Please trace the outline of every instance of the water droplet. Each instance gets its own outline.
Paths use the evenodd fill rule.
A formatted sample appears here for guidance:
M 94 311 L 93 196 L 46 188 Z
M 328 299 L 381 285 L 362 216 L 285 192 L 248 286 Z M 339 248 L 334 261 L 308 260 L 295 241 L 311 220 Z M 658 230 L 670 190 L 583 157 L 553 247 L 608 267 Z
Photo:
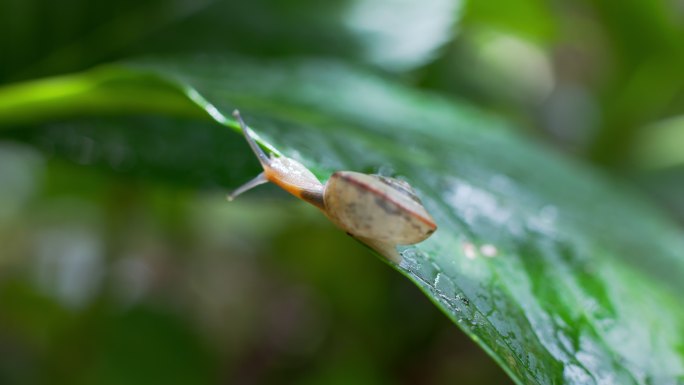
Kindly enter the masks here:
M 494 245 L 490 244 L 485 244 L 481 246 L 480 247 L 480 252 L 486 257 L 494 257 L 498 254 L 498 250 Z
M 435 280 L 434 284 L 435 288 L 439 293 L 439 294 L 451 299 L 455 291 L 455 287 L 453 282 L 452 282 L 451 278 L 442 273 L 438 273 Z
M 477 254 L 476 253 L 476 248 L 474 244 L 469 242 L 466 242 L 462 243 L 462 251 L 466 258 L 471 259 L 471 260 L 476 258 Z
M 394 169 L 389 165 L 383 165 L 381 166 L 380 166 L 376 173 L 378 175 L 388 177 L 392 177 L 395 173 Z
M 448 202 L 458 210 L 461 217 L 471 225 L 480 220 L 487 220 L 502 225 L 507 225 L 510 219 L 513 214 L 510 209 L 500 204 L 496 196 L 486 190 L 477 188 L 462 181 L 454 180 L 453 185 L 444 198 Z

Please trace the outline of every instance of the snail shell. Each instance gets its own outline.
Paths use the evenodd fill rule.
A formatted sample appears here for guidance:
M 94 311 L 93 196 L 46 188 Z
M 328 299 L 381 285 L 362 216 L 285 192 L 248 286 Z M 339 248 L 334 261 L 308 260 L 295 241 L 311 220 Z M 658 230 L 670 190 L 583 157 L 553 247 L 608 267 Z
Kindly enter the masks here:
M 437 229 L 434 221 L 423 206 L 411 186 L 404 182 L 396 179 L 347 171 L 338 171 L 333 174 L 326 184 L 324 194 L 325 214 L 339 227 L 356 236 L 394 244 L 412 244 L 420 242 L 429 237 Z

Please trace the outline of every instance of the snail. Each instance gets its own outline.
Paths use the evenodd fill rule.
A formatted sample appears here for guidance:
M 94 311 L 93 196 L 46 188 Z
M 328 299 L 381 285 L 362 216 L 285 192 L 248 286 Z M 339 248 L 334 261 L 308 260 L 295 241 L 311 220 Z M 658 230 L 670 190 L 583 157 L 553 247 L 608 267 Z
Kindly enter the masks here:
M 411 186 L 406 182 L 393 178 L 350 171 L 338 171 L 332 174 L 324 186 L 310 170 L 296 160 L 287 157 L 267 156 L 255 141 L 249 129 L 245 124 L 239 112 L 235 110 L 232 116 L 237 120 L 248 143 L 263 167 L 263 172 L 228 195 L 228 200 L 232 200 L 239 195 L 261 184 L 272 182 L 293 195 L 317 207 L 337 226 L 346 232 L 395 262 L 399 262 L 400 258 L 396 250 L 396 245 L 409 245 L 423 241 L 436 231 L 437 227 L 434 221 L 422 204 Z

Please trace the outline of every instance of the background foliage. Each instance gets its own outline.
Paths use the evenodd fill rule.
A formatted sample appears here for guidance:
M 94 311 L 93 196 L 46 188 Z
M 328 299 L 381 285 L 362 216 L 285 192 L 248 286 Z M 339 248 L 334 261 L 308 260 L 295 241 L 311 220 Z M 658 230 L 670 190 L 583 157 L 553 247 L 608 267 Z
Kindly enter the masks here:
M 199 117 L 198 112 L 165 93 L 151 93 L 143 107 L 126 101 L 135 80 L 123 83 L 116 108 L 102 109 L 96 99 L 65 98 L 71 102 L 50 110 L 49 103 L 21 111 L 17 92 L 1 93 L 0 200 L 0 383 L 282 383 L 415 383 L 502 383 L 504 374 L 424 299 L 416 289 L 322 219 L 317 213 L 266 187 L 238 204 L 226 205 L 222 194 L 258 171 L 240 141 L 215 141 L 225 129 Z M 4 0 L 0 4 L 0 82 L 9 84 L 77 71 L 131 57 L 183 54 L 201 55 L 235 53 L 268 61 L 304 56 L 340 60 L 378 70 L 408 86 L 466 100 L 502 115 L 532 141 L 541 141 L 651 195 L 676 221 L 684 218 L 681 189 L 682 137 L 682 8 L 670 1 L 638 2 L 585 1 L 569 3 L 427 1 L 419 7 L 400 1 L 275 2 L 183 1 L 59 2 Z M 70 92 L 57 82 L 39 90 L 46 96 Z M 141 115 L 158 109 L 173 117 Z M 106 73 L 90 72 L 108 86 Z

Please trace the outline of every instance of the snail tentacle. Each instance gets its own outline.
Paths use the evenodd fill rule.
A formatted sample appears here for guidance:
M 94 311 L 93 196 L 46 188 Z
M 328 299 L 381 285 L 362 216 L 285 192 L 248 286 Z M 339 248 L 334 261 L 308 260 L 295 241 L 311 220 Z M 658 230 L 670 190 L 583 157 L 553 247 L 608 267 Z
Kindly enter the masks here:
M 263 171 L 254 178 L 248 182 L 239 187 L 227 195 L 227 200 L 230 201 L 234 200 L 238 196 L 247 191 L 262 184 L 268 183 L 269 181 L 265 175 Z
M 249 145 L 255 154 L 262 165 L 262 166 L 266 167 L 270 165 L 271 161 L 270 157 L 263 151 L 255 141 L 252 135 L 251 130 L 247 127 L 242 118 L 239 111 L 237 109 L 233 111 L 233 117 L 237 120 L 244 135 Z

